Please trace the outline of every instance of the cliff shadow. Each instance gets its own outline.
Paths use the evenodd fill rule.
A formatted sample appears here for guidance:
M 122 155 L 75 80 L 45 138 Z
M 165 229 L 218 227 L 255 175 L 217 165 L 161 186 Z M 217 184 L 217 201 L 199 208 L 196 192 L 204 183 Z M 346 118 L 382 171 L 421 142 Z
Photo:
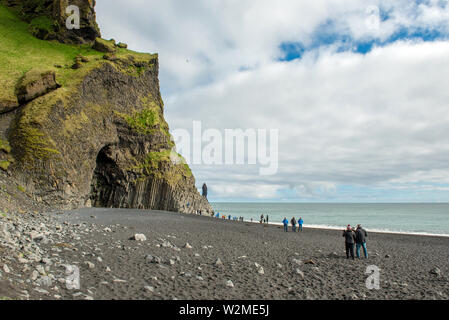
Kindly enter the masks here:
M 112 145 L 107 145 L 101 149 L 96 158 L 96 167 L 93 174 L 91 185 L 90 199 L 93 207 L 115 207 L 118 203 L 122 203 L 122 199 L 126 193 L 123 186 L 121 184 L 125 179 L 122 171 L 117 163 L 117 153 L 115 149 L 116 147 Z

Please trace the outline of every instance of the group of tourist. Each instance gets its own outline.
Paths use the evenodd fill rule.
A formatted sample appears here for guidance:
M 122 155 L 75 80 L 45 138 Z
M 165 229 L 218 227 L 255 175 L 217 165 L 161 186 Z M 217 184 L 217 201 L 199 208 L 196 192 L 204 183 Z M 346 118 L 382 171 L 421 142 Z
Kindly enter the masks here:
M 220 218 L 224 220 L 230 220 L 243 222 L 244 221 L 244 217 L 240 216 L 241 217 L 237 217 L 235 216 L 233 217 L 230 215 L 227 216 L 223 214 L 220 217 L 220 213 L 219 212 L 215 213 L 213 212 L 211 215 L 211 216 L 216 218 Z
M 357 228 L 352 228 L 349 224 L 343 232 L 343 236 L 345 239 L 345 246 L 347 259 L 352 258 L 353 260 L 355 259 L 354 250 L 355 245 L 356 256 L 360 259 L 360 249 L 363 248 L 365 258 L 368 258 L 368 255 L 366 243 L 366 239 L 368 235 L 365 229 L 358 223 Z M 294 216 L 290 221 L 292 232 L 302 232 L 304 222 L 301 216 L 297 221 Z M 288 232 L 289 221 L 285 216 L 283 222 L 285 232 Z
M 292 229 L 292 232 L 296 232 L 297 229 L 299 233 L 303 231 L 303 226 L 304 222 L 301 216 L 297 221 L 294 216 L 292 218 L 290 221 Z M 284 227 L 284 231 L 287 232 L 288 232 L 288 228 L 289 222 L 285 216 L 283 222 L 282 220 Z M 296 227 L 298 224 L 298 228 Z
M 345 244 L 347 260 L 351 257 L 354 261 L 354 243 L 356 247 L 356 255 L 360 260 L 360 248 L 363 248 L 365 258 L 368 258 L 366 243 L 366 239 L 368 235 L 365 229 L 358 223 L 357 228 L 351 228 L 350 224 L 343 232 L 343 236 L 345 239 Z
M 268 224 L 269 222 L 269 218 L 268 213 L 265 217 L 263 213 L 262 215 L 261 213 L 260 220 L 259 222 L 262 224 L 263 223 Z

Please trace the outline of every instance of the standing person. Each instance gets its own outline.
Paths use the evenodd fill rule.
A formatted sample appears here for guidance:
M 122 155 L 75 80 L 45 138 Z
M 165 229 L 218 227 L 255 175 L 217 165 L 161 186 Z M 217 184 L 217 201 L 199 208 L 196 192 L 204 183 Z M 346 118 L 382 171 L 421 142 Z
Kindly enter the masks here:
M 263 223 L 264 219 L 264 215 L 262 214 L 261 213 L 260 219 L 260 223 Z
M 366 244 L 366 239 L 368 236 L 368 235 L 365 229 L 364 230 L 360 224 L 357 226 L 356 235 L 356 252 L 357 258 L 361 259 L 360 258 L 360 247 L 363 247 L 364 255 L 367 260 L 368 256 Z
M 301 216 L 298 221 L 298 232 L 302 232 L 303 230 L 303 224 L 304 222 Z
M 284 231 L 287 232 L 288 232 L 288 221 L 286 217 L 285 216 L 283 222 L 282 220 L 284 227 Z
M 296 219 L 293 217 L 291 220 L 292 227 L 292 231 L 295 232 L 296 232 Z
M 266 220 L 267 225 L 269 222 L 269 216 L 267 213 Z
M 346 230 L 343 233 L 343 237 L 345 237 L 345 245 L 347 258 L 348 260 L 351 255 L 351 257 L 354 261 L 354 251 L 355 235 L 353 231 L 352 230 L 350 225 L 348 225 Z

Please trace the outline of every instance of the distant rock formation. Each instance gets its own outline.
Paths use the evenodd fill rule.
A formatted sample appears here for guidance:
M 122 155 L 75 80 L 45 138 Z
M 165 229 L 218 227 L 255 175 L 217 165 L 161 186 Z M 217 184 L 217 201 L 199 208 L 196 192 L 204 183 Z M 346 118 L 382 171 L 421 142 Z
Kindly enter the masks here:
M 202 187 L 202 196 L 206 198 L 207 198 L 208 193 L 208 189 L 206 183 L 204 183 Z

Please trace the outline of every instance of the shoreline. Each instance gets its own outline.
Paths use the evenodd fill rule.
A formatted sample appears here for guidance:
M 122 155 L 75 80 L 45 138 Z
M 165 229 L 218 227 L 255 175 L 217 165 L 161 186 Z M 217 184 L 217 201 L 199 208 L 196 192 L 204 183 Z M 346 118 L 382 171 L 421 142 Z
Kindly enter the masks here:
M 422 232 L 418 232 L 398 231 L 392 230 L 372 229 L 364 228 L 367 232 L 371 233 L 380 234 L 387 234 L 406 235 L 421 236 L 432 237 L 436 237 L 449 238 L 449 234 L 442 234 Z M 344 227 L 340 227 L 342 228 L 331 226 L 309 224 L 311 225 L 303 225 L 303 228 L 306 229 L 329 230 L 344 231 Z M 269 222 L 268 225 L 277 226 L 283 226 L 282 223 L 273 222 Z M 260 222 L 252 221 L 248 220 L 244 220 L 245 223 L 251 223 L 260 224 Z M 291 226 L 289 223 L 289 232 L 291 232 Z M 219 219 L 218 217 L 214 219 Z

